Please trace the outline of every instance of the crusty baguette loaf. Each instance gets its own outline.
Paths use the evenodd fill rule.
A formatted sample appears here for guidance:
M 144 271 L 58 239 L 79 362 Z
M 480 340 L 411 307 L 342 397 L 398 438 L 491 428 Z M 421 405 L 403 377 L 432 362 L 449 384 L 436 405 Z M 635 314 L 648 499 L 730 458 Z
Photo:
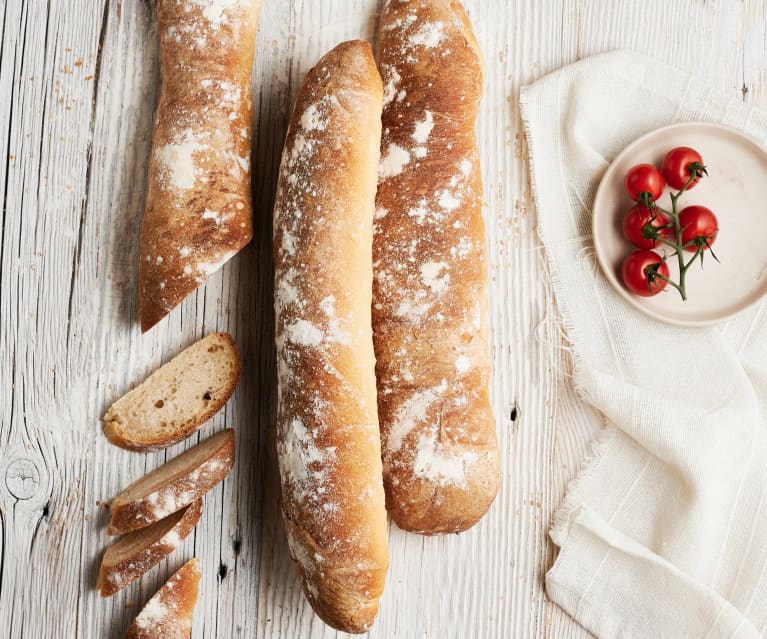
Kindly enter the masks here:
M 492 504 L 499 484 L 499 452 L 489 397 L 490 357 L 488 342 L 488 283 L 482 210 L 482 188 L 475 125 L 482 87 L 482 58 L 469 22 L 459 2 L 448 0 L 397 0 L 384 2 L 379 28 L 379 55 L 385 89 L 381 154 L 373 250 L 375 271 L 373 321 L 387 507 L 396 524 L 407 530 L 429 534 L 459 532 L 475 524 Z
M 289 545 L 309 601 L 322 619 L 335 628 L 354 633 L 366 631 L 376 616 L 388 566 L 387 526 L 382 481 L 370 311 L 372 278 L 372 222 L 379 150 L 382 87 L 369 44 L 359 41 L 345 42 L 324 56 L 308 74 L 296 102 L 284 146 L 275 203 L 274 232 L 276 339 L 278 362 L 278 393 L 277 444 L 282 483 L 283 509 Z
M 144 574 L 172 552 L 193 529 L 199 521 L 202 511 L 202 501 L 198 500 L 178 511 L 148 527 L 126 534 L 107 548 L 101 562 L 97 587 L 102 597 L 111 596 Z
M 131 484 L 112 500 L 110 505 L 111 517 L 107 532 L 111 535 L 122 534 L 145 527 L 166 517 L 203 496 L 227 476 L 234 462 L 234 430 L 228 429 L 217 433 Z
M 148 191 L 141 233 L 138 297 L 142 332 L 152 327 L 250 241 L 252 234 L 252 210 L 250 178 L 252 100 L 251 77 L 256 32 L 261 0 L 157 0 L 161 52 L 162 88 L 156 112 L 148 174 Z
M 164 448 L 189 436 L 222 407 L 233 393 L 241 371 L 240 357 L 232 339 L 227 333 L 211 333 L 186 349 L 151 375 L 137 387 L 116 401 L 103 417 L 105 434 L 112 443 L 129 450 L 146 451 Z
M 200 562 L 198 558 L 193 558 L 172 575 L 168 580 L 146 604 L 127 631 L 125 639 L 187 639 L 191 636 L 193 611 L 198 598 L 199 582 L 201 577 Z

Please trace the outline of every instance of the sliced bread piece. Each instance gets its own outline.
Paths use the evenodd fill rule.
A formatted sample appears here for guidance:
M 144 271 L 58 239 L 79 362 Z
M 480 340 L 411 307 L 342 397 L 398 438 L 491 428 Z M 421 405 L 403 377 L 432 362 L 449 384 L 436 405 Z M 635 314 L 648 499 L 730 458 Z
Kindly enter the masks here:
M 124 534 L 153 524 L 200 498 L 226 477 L 234 463 L 234 429 L 227 429 L 217 433 L 131 484 L 112 500 L 110 507 L 111 515 L 107 533 L 111 535 Z
M 197 601 L 201 571 L 199 558 L 193 558 L 182 566 L 157 592 L 145 605 L 128 630 L 125 639 L 188 639 L 191 635 L 193 610 Z
M 199 521 L 202 511 L 202 500 L 198 500 L 185 508 L 150 526 L 126 535 L 107 548 L 101 562 L 97 586 L 102 597 L 112 596 L 121 589 L 140 577 L 171 553 L 192 530 Z
M 189 436 L 222 407 L 233 393 L 241 371 L 241 361 L 234 341 L 227 333 L 212 333 L 190 346 L 149 376 L 145 381 L 116 401 L 107 411 L 103 418 L 105 435 L 113 444 L 129 450 L 146 451 L 164 448 Z

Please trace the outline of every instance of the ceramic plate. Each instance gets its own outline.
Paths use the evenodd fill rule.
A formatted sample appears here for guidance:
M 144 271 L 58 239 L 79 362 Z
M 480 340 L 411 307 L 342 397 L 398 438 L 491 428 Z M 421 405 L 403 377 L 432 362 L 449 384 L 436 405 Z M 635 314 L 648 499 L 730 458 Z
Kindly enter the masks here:
M 719 322 L 739 312 L 767 294 L 767 152 L 740 133 L 721 125 L 706 123 L 684 123 L 661 128 L 642 137 L 627 147 L 610 165 L 600 183 L 593 206 L 593 237 L 597 258 L 608 279 L 622 296 L 635 307 L 654 318 L 675 324 L 693 326 Z M 660 166 L 667 151 L 677 146 L 691 146 L 700 152 L 710 174 L 678 200 L 680 209 L 690 205 L 703 205 L 713 210 L 718 219 L 720 230 L 714 247 L 719 263 L 705 254 L 703 268 L 695 265 L 687 272 L 688 301 L 683 301 L 677 291 L 671 287 L 650 299 L 631 294 L 622 283 L 620 269 L 624 258 L 635 249 L 622 235 L 621 226 L 624 214 L 633 204 L 624 191 L 623 183 L 626 172 L 636 164 L 648 162 Z M 658 205 L 671 210 L 668 186 Z M 673 280 L 679 279 L 675 258 L 668 261 Z

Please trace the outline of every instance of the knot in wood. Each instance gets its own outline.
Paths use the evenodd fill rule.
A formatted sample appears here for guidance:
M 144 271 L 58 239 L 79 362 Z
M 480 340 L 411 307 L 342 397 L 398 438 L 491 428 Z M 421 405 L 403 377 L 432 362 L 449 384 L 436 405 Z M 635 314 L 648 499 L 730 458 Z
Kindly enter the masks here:
M 5 481 L 6 487 L 11 495 L 20 500 L 27 500 L 33 497 L 37 491 L 40 485 L 40 474 L 36 465 L 32 460 L 24 458 L 20 458 L 11 462 L 6 469 L 5 476 Z

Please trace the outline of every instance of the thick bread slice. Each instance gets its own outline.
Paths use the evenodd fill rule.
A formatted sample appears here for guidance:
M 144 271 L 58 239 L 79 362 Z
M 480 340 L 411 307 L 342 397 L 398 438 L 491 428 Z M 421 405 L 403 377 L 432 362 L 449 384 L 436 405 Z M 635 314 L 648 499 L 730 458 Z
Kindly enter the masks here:
M 164 518 L 200 498 L 226 477 L 232 467 L 234 459 L 234 430 L 227 429 L 212 436 L 146 475 L 123 490 L 110 504 L 111 517 L 107 533 L 111 535 L 122 534 L 145 527 Z
M 113 444 L 130 450 L 146 451 L 164 448 L 189 436 L 222 407 L 233 393 L 241 371 L 241 361 L 235 344 L 230 335 L 223 333 L 211 333 L 183 351 L 148 377 L 144 382 L 115 402 L 103 417 L 105 434 Z
M 192 530 L 199 521 L 202 511 L 202 500 L 197 500 L 193 504 L 150 526 L 126 535 L 107 548 L 101 563 L 97 586 L 102 597 L 112 596 L 121 589 L 140 577 L 171 553 Z
M 193 610 L 197 601 L 201 574 L 199 558 L 193 558 L 182 566 L 157 592 L 145 605 L 128 630 L 125 639 L 188 639 L 191 635 Z

